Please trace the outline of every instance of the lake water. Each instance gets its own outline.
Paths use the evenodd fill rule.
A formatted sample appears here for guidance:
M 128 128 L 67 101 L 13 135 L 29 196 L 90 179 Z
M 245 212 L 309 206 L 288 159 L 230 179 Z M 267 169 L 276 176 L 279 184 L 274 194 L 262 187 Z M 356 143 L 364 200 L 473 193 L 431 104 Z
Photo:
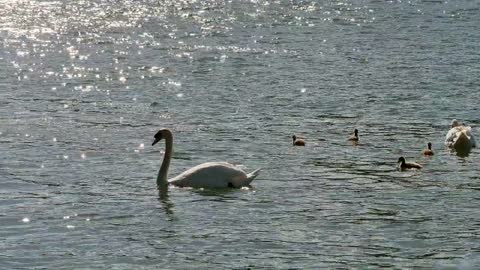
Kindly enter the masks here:
M 0 2 L 0 263 L 2 269 L 226 269 L 386 269 L 477 269 L 480 265 L 480 166 L 479 149 L 461 158 L 443 147 L 443 140 L 453 117 L 472 126 L 475 134 L 480 135 L 478 100 L 480 85 L 480 1 L 377 1 L 373 0 L 317 1 L 220 1 L 87 0 L 77 1 L 7 0 Z M 229 161 L 249 171 L 264 168 L 250 188 L 221 190 L 171 188 L 167 197 L 159 197 L 155 182 L 165 144 L 151 145 L 155 132 L 164 126 L 173 130 L 175 138 L 170 177 L 206 161 Z M 400 155 L 424 165 L 423 170 L 399 172 L 394 168 Z M 427 159 L 419 153 L 430 140 L 437 155 Z M 292 147 L 291 135 L 305 136 L 307 147 Z M 356 147 L 345 140 L 358 127 L 361 141 Z

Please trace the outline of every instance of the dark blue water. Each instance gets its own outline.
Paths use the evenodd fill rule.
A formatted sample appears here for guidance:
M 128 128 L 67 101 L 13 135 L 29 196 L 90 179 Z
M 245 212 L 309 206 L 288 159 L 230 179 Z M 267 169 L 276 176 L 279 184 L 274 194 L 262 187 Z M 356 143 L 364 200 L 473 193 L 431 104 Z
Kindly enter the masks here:
M 190 269 L 316 269 L 323 268 L 398 269 L 476 269 L 480 263 L 480 194 L 478 149 L 466 157 L 459 157 L 443 147 L 443 140 L 453 117 L 472 126 L 474 134 L 479 134 L 478 91 L 480 87 L 480 1 L 172 1 L 9 1 L 0 2 L 0 268 L 11 269 Z M 156 131 L 164 126 L 174 130 L 174 156 L 170 170 L 171 176 L 206 161 L 228 161 L 248 170 L 264 168 L 251 187 L 237 190 L 205 190 L 170 188 L 167 197 L 159 195 L 154 184 L 164 145 L 150 146 Z M 400 172 L 394 167 L 400 154 L 425 166 L 422 170 Z M 292 133 L 306 138 L 307 144 L 304 148 L 290 146 Z M 351 145 L 346 140 L 355 127 L 360 130 L 360 144 Z M 432 158 L 421 157 L 421 151 L 430 140 L 436 153 Z

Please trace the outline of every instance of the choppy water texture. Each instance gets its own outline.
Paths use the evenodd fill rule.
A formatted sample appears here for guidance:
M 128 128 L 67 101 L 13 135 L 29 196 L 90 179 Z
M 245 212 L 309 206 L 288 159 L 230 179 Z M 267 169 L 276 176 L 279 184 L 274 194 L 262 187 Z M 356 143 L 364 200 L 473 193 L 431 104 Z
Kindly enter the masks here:
M 117 1 L 95 0 L 71 1 L 0 1 L 0 262 L 3 269 L 92 269 L 146 269 L 232 268 L 236 269 L 337 268 L 403 268 L 476 269 L 480 263 L 480 183 L 479 150 L 475 150 L 467 157 L 459 157 L 443 148 L 443 139 L 453 117 L 472 125 L 480 137 L 478 101 L 480 82 L 480 1 L 445 1 L 212 1 Z M 163 126 L 175 131 L 175 153 L 170 172 L 172 176 L 204 161 L 229 161 L 250 170 L 264 168 L 250 189 L 212 191 L 172 188 L 167 198 L 159 198 L 154 184 L 164 144 L 150 146 L 155 132 Z M 422 171 L 395 171 L 396 161 L 401 154 L 424 165 Z M 354 128 L 360 129 L 360 145 L 352 146 L 345 141 Z M 307 147 L 291 147 L 291 134 L 307 137 Z M 429 159 L 419 154 L 430 140 L 437 154 Z

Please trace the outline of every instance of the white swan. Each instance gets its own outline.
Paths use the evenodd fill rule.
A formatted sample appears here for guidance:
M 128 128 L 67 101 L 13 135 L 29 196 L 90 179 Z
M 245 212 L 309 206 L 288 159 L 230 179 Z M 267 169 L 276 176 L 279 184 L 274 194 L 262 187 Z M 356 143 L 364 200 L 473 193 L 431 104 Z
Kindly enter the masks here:
M 446 135 L 445 144 L 449 147 L 454 149 L 458 152 L 470 152 L 471 148 L 476 147 L 476 142 L 474 137 L 470 126 L 460 125 L 458 121 L 454 119 L 451 124 L 451 128 Z
M 181 187 L 208 188 L 218 188 L 235 187 L 237 188 L 249 185 L 258 174 L 260 170 L 260 168 L 248 174 L 231 164 L 224 162 L 208 162 L 196 166 L 167 181 L 167 176 L 173 150 L 173 135 L 170 129 L 161 129 L 155 134 L 152 146 L 164 138 L 166 142 L 166 148 L 162 164 L 157 177 L 157 187 L 161 188 L 170 184 Z

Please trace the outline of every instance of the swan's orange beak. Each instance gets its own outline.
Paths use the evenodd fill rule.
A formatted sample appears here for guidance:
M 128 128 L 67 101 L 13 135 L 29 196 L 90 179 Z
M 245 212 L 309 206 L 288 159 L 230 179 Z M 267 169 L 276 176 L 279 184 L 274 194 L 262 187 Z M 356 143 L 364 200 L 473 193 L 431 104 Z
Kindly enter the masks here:
M 159 142 L 161 139 L 162 138 L 155 138 L 152 144 L 152 146 Z

